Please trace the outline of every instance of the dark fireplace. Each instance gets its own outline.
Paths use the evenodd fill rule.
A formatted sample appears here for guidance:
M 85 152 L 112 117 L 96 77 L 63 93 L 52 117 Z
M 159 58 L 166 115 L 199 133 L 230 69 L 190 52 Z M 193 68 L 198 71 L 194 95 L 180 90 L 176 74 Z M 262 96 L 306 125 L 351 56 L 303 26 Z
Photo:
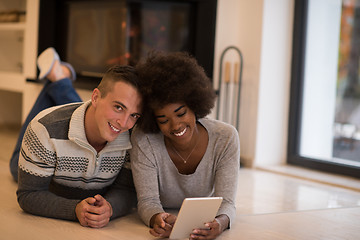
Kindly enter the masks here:
M 99 82 L 102 75 L 108 67 L 114 64 L 123 64 L 134 65 L 151 50 L 174 51 L 187 51 L 196 57 L 198 61 L 204 68 L 208 76 L 212 79 L 213 68 L 216 15 L 217 0 L 40 0 L 40 16 L 38 49 L 40 53 L 49 46 L 55 47 L 63 61 L 67 61 L 73 65 L 77 73 L 78 79 L 74 84 L 79 88 L 93 89 Z

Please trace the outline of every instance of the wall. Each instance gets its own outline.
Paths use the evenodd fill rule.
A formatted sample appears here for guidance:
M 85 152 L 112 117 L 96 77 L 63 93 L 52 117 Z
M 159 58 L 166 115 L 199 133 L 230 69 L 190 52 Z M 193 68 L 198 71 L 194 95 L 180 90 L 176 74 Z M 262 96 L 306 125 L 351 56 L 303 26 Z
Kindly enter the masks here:
M 32 79 L 36 79 L 37 68 L 36 66 L 37 52 L 38 32 L 39 10 L 39 0 L 27 0 L 27 16 L 25 37 L 24 56 L 24 77 Z M 22 121 L 24 121 L 26 117 L 34 103 L 38 95 L 42 88 L 41 84 L 26 82 L 23 92 L 23 99 L 22 103 L 23 107 L 22 116 Z M 77 89 L 80 96 L 84 101 L 90 99 L 91 91 Z
M 286 151 L 289 93 L 290 78 L 293 7 L 293 0 L 218 0 L 218 7 L 215 46 L 214 71 L 214 83 L 217 88 L 220 56 L 223 50 L 230 45 L 238 47 L 242 52 L 244 59 L 244 65 L 242 83 L 240 113 L 240 125 L 239 132 L 241 144 L 241 158 L 244 165 L 250 167 L 261 165 L 280 164 L 286 162 Z M 34 78 L 36 73 L 34 62 L 36 58 L 36 38 L 37 29 L 34 24 L 28 21 L 34 27 L 27 27 L 27 44 L 25 54 L 26 62 L 31 63 L 24 67 L 26 77 Z M 29 111 L 42 86 L 31 83 L 26 83 L 23 97 L 23 119 Z M 29 0 L 27 4 L 35 4 L 29 7 L 33 11 L 32 21 L 37 21 L 35 3 L 39 0 Z M 79 91 L 84 101 L 90 98 L 91 91 Z
M 255 159 L 254 161 L 255 165 L 272 165 L 286 162 L 287 135 L 289 99 L 290 86 L 292 50 L 293 11 L 294 5 L 293 1 L 283 0 L 264 0 L 263 29 L 260 77 L 258 120 Z
M 217 87 L 219 64 L 221 53 L 227 46 L 234 45 L 242 51 L 244 59 L 244 64 L 241 95 L 240 116 L 240 126 L 239 131 L 241 147 L 241 161 L 245 166 L 250 167 L 261 165 L 280 164 L 285 163 L 286 157 L 287 128 L 291 62 L 292 38 L 293 0 L 219 0 L 217 20 L 214 75 L 215 79 L 215 87 Z
M 7 125 L 20 126 L 21 124 L 22 101 L 22 97 L 21 93 L 9 91 L 0 90 L 0 94 L 2 101 L 0 101 L 0 107 L 1 111 L 0 118 L 0 126 L 3 125 L 9 126 Z
M 241 154 L 242 162 L 247 166 L 251 166 L 254 158 L 255 150 L 256 122 L 257 114 L 260 62 L 261 26 L 262 24 L 262 0 L 247 1 L 229 0 L 220 0 L 218 3 L 218 10 L 216 31 L 214 69 L 214 82 L 216 87 L 219 80 L 219 63 L 221 54 L 224 49 L 229 46 L 236 46 L 242 53 L 244 62 L 243 67 L 240 106 L 240 126 L 239 131 L 241 147 Z

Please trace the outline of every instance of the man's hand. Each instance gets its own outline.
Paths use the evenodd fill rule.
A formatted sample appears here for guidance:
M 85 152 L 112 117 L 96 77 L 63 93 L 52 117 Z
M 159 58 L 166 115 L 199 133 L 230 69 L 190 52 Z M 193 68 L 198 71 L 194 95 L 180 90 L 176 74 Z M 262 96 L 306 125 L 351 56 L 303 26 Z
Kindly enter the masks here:
M 151 235 L 155 236 L 156 237 L 169 237 L 176 219 L 176 216 L 168 213 L 162 212 L 164 213 L 159 213 L 153 216 L 152 219 L 153 225 L 152 223 L 153 228 L 149 231 Z
M 77 218 L 82 226 L 88 226 L 94 228 L 100 228 L 105 226 L 108 224 L 113 213 L 112 208 L 109 202 L 104 198 L 100 195 L 95 195 L 97 196 L 87 198 L 78 203 L 75 210 Z

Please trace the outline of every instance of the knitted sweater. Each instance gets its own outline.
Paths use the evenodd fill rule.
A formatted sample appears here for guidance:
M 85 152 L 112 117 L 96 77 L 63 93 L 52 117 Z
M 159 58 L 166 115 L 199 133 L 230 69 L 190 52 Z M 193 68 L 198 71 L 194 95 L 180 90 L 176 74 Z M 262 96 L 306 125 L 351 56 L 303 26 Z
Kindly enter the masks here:
M 133 130 L 132 137 L 131 163 L 135 186 L 138 196 L 138 212 L 145 224 L 149 225 L 151 217 L 155 214 L 160 212 L 164 212 L 164 208 L 180 208 L 183 200 L 187 197 L 199 197 L 220 196 L 224 198 L 217 215 L 224 214 L 228 215 L 231 224 L 236 214 L 235 201 L 240 164 L 240 149 L 238 133 L 235 128 L 228 124 L 216 120 L 204 118 L 198 121 L 207 129 L 209 138 L 208 145 L 205 153 L 195 172 L 188 175 L 180 174 L 171 159 L 166 149 L 164 142 L 164 137 L 162 133 L 154 134 L 146 134 L 137 129 Z
M 129 156 L 127 150 L 131 148 L 128 132 L 120 134 L 114 141 L 110 142 L 98 153 L 87 141 L 84 124 L 85 112 L 91 101 L 84 103 L 75 103 L 49 108 L 39 113 L 30 123 L 24 135 L 19 162 L 19 174 L 17 195 L 19 205 L 23 210 L 32 214 L 48 217 L 70 220 L 76 220 L 75 208 L 78 203 L 85 198 L 100 194 L 110 203 L 113 209 L 113 218 L 124 215 L 129 212 L 136 203 L 136 194 L 134 189 L 130 167 Z

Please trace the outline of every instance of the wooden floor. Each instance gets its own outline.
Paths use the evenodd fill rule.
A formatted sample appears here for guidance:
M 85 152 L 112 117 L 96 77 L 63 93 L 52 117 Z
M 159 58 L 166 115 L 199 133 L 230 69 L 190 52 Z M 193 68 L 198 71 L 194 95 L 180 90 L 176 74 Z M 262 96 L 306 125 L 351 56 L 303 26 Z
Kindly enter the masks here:
M 268 171 L 241 168 L 236 205 L 237 207 L 237 217 L 231 229 L 222 234 L 218 239 L 321 239 L 360 239 L 360 190 L 356 191 L 356 180 L 354 188 L 350 189 L 288 176 L 284 174 L 278 174 Z M 113 221 L 106 227 L 102 229 L 92 229 L 81 227 L 78 223 L 32 216 L 23 212 L 17 205 L 15 192 L 18 185 L 11 178 L 9 171 L 8 162 L 17 137 L 17 129 L 11 129 L 0 127 L 0 178 L 1 186 L 0 190 L 2 205 L 0 209 L 0 239 L 103 239 L 153 239 L 148 233 L 147 227 L 143 225 L 136 213 Z

